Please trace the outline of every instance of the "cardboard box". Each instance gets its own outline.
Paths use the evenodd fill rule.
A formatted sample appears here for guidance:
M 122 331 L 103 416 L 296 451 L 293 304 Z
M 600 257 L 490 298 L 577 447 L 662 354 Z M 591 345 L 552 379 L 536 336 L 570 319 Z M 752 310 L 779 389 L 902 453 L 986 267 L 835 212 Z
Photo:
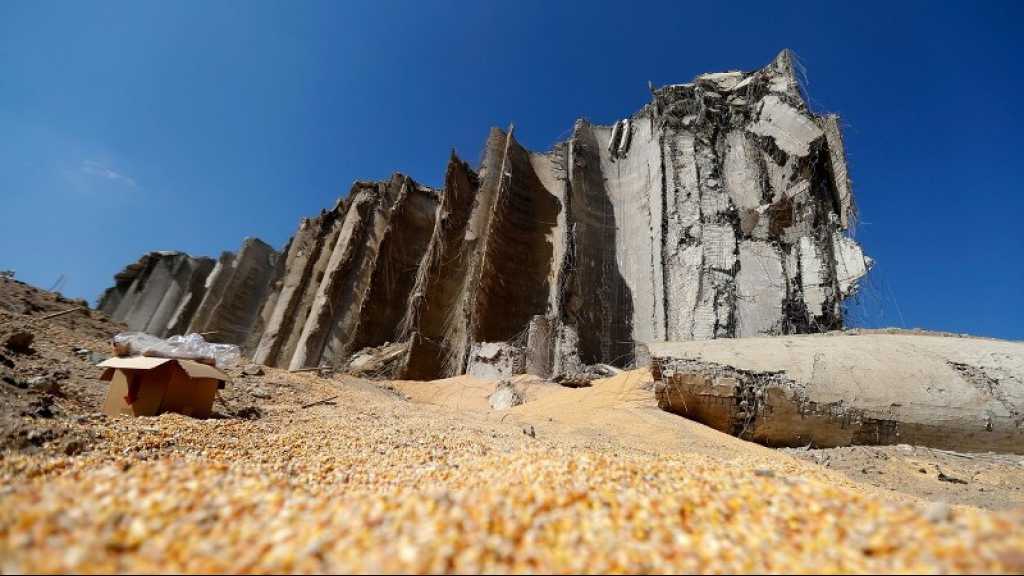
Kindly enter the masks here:
M 106 369 L 100 379 L 111 383 L 103 407 L 103 412 L 109 415 L 127 414 L 134 416 L 152 416 L 167 412 L 174 412 L 198 418 L 210 417 L 216 392 L 228 379 L 227 375 L 214 367 L 191 360 L 148 357 L 134 357 L 122 358 L 114 357 L 97 365 Z

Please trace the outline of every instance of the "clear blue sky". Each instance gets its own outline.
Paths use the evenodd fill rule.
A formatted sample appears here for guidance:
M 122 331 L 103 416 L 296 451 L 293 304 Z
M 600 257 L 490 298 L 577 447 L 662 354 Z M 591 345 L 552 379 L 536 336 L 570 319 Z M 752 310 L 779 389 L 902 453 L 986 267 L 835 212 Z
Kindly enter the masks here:
M 815 109 L 841 113 L 861 220 L 857 237 L 879 264 L 851 317 L 857 325 L 918 327 L 1024 339 L 1024 188 L 1021 177 L 1022 3 L 784 2 L 717 3 L 481 2 L 219 2 L 20 2 L 0 1 L 0 269 L 15 269 L 19 278 L 47 288 L 65 273 L 65 294 L 94 299 L 122 266 L 150 249 L 178 249 L 209 256 L 236 247 L 250 234 L 282 247 L 301 219 L 333 204 L 355 179 L 379 179 L 398 169 L 427 184 L 439 184 L 450 148 L 477 162 L 489 126 L 515 123 L 523 144 L 541 151 L 568 135 L 577 116 L 608 123 L 640 108 L 648 99 L 647 83 L 685 82 L 701 72 L 759 68 L 785 46 L 794 49 L 806 70 Z

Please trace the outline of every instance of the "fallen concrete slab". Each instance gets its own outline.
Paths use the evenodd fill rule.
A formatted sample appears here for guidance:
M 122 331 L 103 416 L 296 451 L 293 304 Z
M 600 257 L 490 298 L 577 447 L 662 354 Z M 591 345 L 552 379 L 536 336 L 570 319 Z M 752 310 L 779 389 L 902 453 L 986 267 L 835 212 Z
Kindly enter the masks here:
M 987 339 L 915 334 L 837 333 L 709 341 L 649 343 L 658 401 L 662 408 L 742 438 L 771 446 L 800 446 L 829 447 L 853 445 L 914 444 L 952 450 L 1024 453 L 1024 343 Z

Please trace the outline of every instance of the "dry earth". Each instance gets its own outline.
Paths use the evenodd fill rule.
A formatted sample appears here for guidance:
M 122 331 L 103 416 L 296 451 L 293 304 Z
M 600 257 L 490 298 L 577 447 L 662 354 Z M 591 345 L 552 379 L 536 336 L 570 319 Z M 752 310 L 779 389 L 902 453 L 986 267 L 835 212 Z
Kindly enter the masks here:
M 611 572 L 1024 571 L 1024 467 L 1019 456 L 957 454 L 912 447 L 774 451 L 748 443 L 656 409 L 647 371 L 628 372 L 584 389 L 569 389 L 523 377 L 515 382 L 527 402 L 506 411 L 491 410 L 486 399 L 496 383 L 465 377 L 433 382 L 373 383 L 345 376 L 327 377 L 269 369 L 261 376 L 245 376 L 238 369 L 215 407 L 219 417 L 201 421 L 171 414 L 153 418 L 109 418 L 96 413 L 105 386 L 83 351 L 106 352 L 106 339 L 121 328 L 95 312 L 81 311 L 45 320 L 45 316 L 77 305 L 16 282 L 0 279 L 0 346 L 2 451 L 0 455 L 0 570 L 7 572 L 247 572 L 500 571 Z M 31 352 L 4 350 L 3 339 L 18 329 L 35 334 Z

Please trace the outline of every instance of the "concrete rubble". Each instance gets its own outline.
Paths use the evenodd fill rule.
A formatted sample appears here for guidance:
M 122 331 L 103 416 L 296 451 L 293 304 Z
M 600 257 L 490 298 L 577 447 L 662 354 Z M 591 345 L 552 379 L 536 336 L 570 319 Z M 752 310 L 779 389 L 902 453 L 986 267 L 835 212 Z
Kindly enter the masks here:
M 649 347 L 660 407 L 739 437 L 772 446 L 825 448 L 850 445 L 912 444 L 952 450 L 1024 453 L 1024 343 L 928 334 L 896 334 L 871 332 L 749 338 L 726 341 L 651 343 Z
M 401 378 L 429 379 L 468 373 L 505 377 L 522 371 L 544 377 L 582 372 L 597 363 L 627 368 L 637 362 L 638 343 L 818 332 L 843 327 L 843 303 L 872 264 L 849 235 L 856 216 L 837 117 L 810 113 L 800 90 L 788 50 L 760 71 L 705 74 L 688 83 L 652 88 L 652 101 L 633 115 L 606 126 L 578 120 L 569 139 L 540 154 L 527 150 L 516 141 L 514 129 L 491 129 L 478 170 L 451 154 L 441 190 L 423 186 L 400 173 L 383 182 L 358 182 L 334 208 L 304 222 L 281 254 L 256 240 L 248 240 L 236 256 L 226 252 L 217 262 L 176 253 L 150 253 L 118 275 L 101 302 L 101 309 L 134 328 L 162 336 L 188 331 L 204 332 L 209 340 L 239 344 L 257 363 L 294 369 L 346 366 L 358 351 L 367 363 L 374 350 L 386 350 L 388 373 Z

